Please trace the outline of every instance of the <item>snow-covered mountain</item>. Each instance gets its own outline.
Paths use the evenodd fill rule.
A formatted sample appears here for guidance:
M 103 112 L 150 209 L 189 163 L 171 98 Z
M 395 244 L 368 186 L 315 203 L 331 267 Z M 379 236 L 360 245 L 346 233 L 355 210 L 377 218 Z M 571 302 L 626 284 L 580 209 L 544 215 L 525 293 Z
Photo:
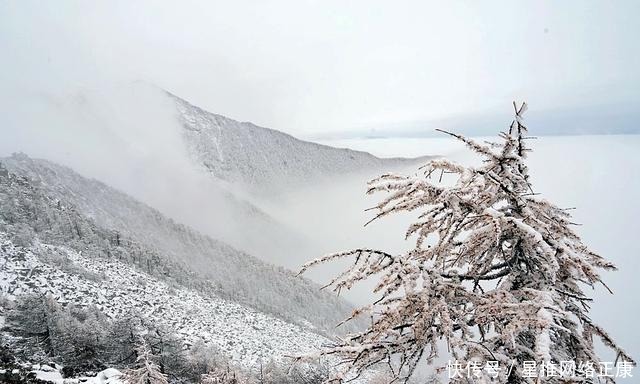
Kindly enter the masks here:
M 253 369 L 258 362 L 298 354 L 330 341 L 338 333 L 349 332 L 361 326 L 361 322 L 350 322 L 335 331 L 334 326 L 350 315 L 353 305 L 290 271 L 264 261 L 299 260 L 305 238 L 269 210 L 263 210 L 260 203 L 270 192 L 358 172 L 390 171 L 418 160 L 380 159 L 367 153 L 335 148 L 302 141 L 281 132 L 239 122 L 204 111 L 175 96 L 163 94 L 177 108 L 181 143 L 190 158 L 151 156 L 135 166 L 149 186 L 157 179 L 143 177 L 149 166 L 154 167 L 154 177 L 168 181 L 192 180 L 171 191 L 132 187 L 130 169 L 125 177 L 114 177 L 113 166 L 105 173 L 118 185 L 146 202 L 161 202 L 157 210 L 123 192 L 53 162 L 16 154 L 0 160 L 0 325 L 6 308 L 15 309 L 16 298 L 36 297 L 42 307 L 49 298 L 58 306 L 46 309 L 62 319 L 57 323 L 71 321 L 103 348 L 105 335 L 92 335 L 93 317 L 115 322 L 133 318 L 176 335 L 185 348 L 206 343 L 239 366 Z M 188 221 L 192 218 L 214 222 L 234 235 L 231 240 L 212 228 Z M 5 327 L 0 333 L 0 351 L 12 348 L 13 332 Z M 147 135 L 140 135 L 140 144 L 153 153 L 163 153 Z M 114 151 L 111 157 L 126 167 L 135 150 L 131 153 Z M 92 126 L 101 127 L 101 114 L 88 113 Z M 65 336 L 58 336 L 67 347 L 74 343 L 63 339 L 76 331 L 63 325 Z M 77 106 L 81 112 L 101 104 L 86 101 Z M 173 204 L 174 191 L 180 192 L 172 211 L 163 202 Z M 42 357 L 64 355 L 42 350 Z M 190 216 L 177 214 L 184 208 L 190 209 Z M 34 340 L 49 339 L 36 331 Z M 205 185 L 205 189 L 192 193 L 193 187 Z M 83 172 L 91 175 L 94 168 L 88 166 Z M 149 159 L 162 159 L 159 164 Z M 197 227 L 199 231 L 178 221 Z M 104 126 L 113 126 L 106 119 Z
M 294 186 L 350 173 L 370 170 L 387 171 L 410 164 L 422 162 L 424 158 L 411 159 L 401 158 L 382 159 L 365 152 L 342 148 L 337 148 L 301 140 L 282 132 L 258 126 L 249 122 L 240 122 L 202 109 L 168 92 L 169 97 L 174 98 L 178 111 L 178 119 L 184 128 L 183 137 L 189 152 L 195 161 L 211 173 L 215 178 L 247 187 L 253 192 L 269 192 L 278 188 Z
M 35 160 L 24 154 L 18 153 L 0 160 L 11 171 L 37 181 L 51 194 L 61 199 L 70 200 L 73 204 L 103 227 L 115 230 L 127 230 L 139 241 L 159 247 L 171 253 L 173 258 L 181 258 L 186 254 L 190 255 L 199 268 L 209 268 L 207 258 L 199 255 L 203 252 L 184 248 L 184 244 L 190 241 L 176 241 L 175 230 L 184 227 L 171 218 L 167 218 L 158 211 L 124 193 L 96 180 L 84 177 L 67 167 L 45 160 Z M 218 240 L 212 248 L 222 247 L 224 242 L 239 250 L 252 254 L 262 259 L 286 258 L 293 247 L 302 242 L 301 235 L 265 212 L 251 202 L 221 187 L 207 194 L 196 191 L 181 190 L 188 195 L 170 197 L 175 200 L 174 206 L 179 207 L 182 212 L 189 211 L 195 213 L 185 214 L 198 224 L 198 230 Z M 267 227 L 269 236 L 257 236 L 264 233 Z M 158 194 L 167 195 L 166 191 L 158 190 Z M 200 201 L 196 199 L 208 199 L 208 201 Z M 263 254 L 255 254 L 260 249 Z M 166 175 L 169 180 L 173 175 Z M 179 181 L 181 176 L 175 176 Z
M 157 87 L 142 83 L 134 83 L 103 89 L 81 89 L 69 94 L 51 96 L 56 101 L 42 106 L 52 120 L 45 122 L 24 122 L 25 129 L 15 128 L 16 135 L 0 145 L 4 156 L 18 150 L 71 167 L 83 175 L 96 178 L 157 209 L 166 216 L 264 260 L 291 267 L 289 252 L 308 246 L 310 234 L 282 215 L 285 193 L 298 191 L 300 186 L 307 188 L 323 184 L 323 179 L 340 180 L 355 173 L 363 180 L 371 176 L 410 165 L 417 160 L 381 159 L 364 152 L 335 148 L 303 141 L 281 132 L 237 121 L 205 111 Z M 91 210 L 98 211 L 86 201 L 85 205 Z
M 5 168 L 0 178 L 0 231 L 17 234 L 28 242 L 37 239 L 42 242 L 92 253 L 96 258 L 109 260 L 118 257 L 142 268 L 149 273 L 246 305 L 294 323 L 312 326 L 318 331 L 332 327 L 348 314 L 353 306 L 330 294 L 319 290 L 319 286 L 296 276 L 291 272 L 264 262 L 224 243 L 201 234 L 164 216 L 156 210 L 98 181 L 82 177 L 70 169 L 42 160 L 34 160 L 22 154 L 0 160 Z

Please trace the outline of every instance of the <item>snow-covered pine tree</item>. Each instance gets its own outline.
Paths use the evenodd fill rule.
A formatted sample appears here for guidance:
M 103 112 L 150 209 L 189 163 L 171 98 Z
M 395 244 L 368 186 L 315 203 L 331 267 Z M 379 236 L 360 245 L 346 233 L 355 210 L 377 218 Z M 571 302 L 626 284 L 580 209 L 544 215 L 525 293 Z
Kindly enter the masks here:
M 208 373 L 201 376 L 200 384 L 248 384 L 249 381 L 241 374 L 233 370 L 232 371 L 228 365 L 226 368 L 222 367 L 216 367 L 209 371 Z
M 144 338 L 140 335 L 136 349 L 137 358 L 136 360 L 135 367 L 126 371 L 123 378 L 125 383 L 130 384 L 168 384 L 167 376 L 163 373 L 162 373 L 160 368 L 153 360 L 154 357 Z
M 318 264 L 342 258 L 355 257 L 352 266 L 326 284 L 338 292 L 375 275 L 380 279 L 374 291 L 382 296 L 370 305 L 355 311 L 347 321 L 363 313 L 373 313 L 372 323 L 365 331 L 347 336 L 319 354 L 336 356 L 344 363 L 334 377 L 335 383 L 381 364 L 388 365 L 396 382 L 406 382 L 421 360 L 433 364 L 443 344 L 457 367 L 481 366 L 498 361 L 498 376 L 491 370 L 473 370 L 479 375 L 469 378 L 466 371 L 449 382 L 558 383 L 564 378 L 547 374 L 544 370 L 564 361 L 576 362 L 575 376 L 589 383 L 600 379 L 589 377 L 593 366 L 597 375 L 601 360 L 594 350 L 594 335 L 615 352 L 618 363 L 635 364 L 630 356 L 614 342 L 604 329 L 593 322 L 588 315 L 590 299 L 583 291 L 584 287 L 603 283 L 598 271 L 615 269 L 614 265 L 588 249 L 573 230 L 570 213 L 533 193 L 525 160 L 529 150 L 525 144 L 527 132 L 522 116 L 527 104 L 517 107 L 514 102 L 515 118 L 507 131 L 500 133 L 500 143 L 480 143 L 449 132 L 484 160 L 478 167 L 464 166 L 445 159 L 431 160 L 417 175 L 409 177 L 387 174 L 371 181 L 368 193 L 383 192 L 390 194 L 375 207 L 377 213 L 372 221 L 396 213 L 419 212 L 418 220 L 407 229 L 406 238 L 415 236 L 415 246 L 405 253 L 393 254 L 373 249 L 357 249 L 328 255 L 303 265 L 301 273 Z M 453 174 L 454 181 L 451 185 L 442 182 L 443 174 Z M 532 376 L 530 371 L 532 361 L 537 365 Z

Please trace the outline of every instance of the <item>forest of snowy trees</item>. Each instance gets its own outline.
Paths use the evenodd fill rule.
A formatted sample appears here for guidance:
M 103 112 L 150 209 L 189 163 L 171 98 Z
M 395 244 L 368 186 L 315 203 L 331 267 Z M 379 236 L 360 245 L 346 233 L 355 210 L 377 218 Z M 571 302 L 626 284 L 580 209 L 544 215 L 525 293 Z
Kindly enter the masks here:
M 110 367 L 119 367 L 124 373 L 123 382 L 133 384 L 193 383 L 241 384 L 292 384 L 296 383 L 321 384 L 328 376 L 329 366 L 321 361 L 303 365 L 280 364 L 272 360 L 266 360 L 253 370 L 246 370 L 238 367 L 213 346 L 200 342 L 186 350 L 182 340 L 170 330 L 151 324 L 135 314 L 115 320 L 107 318 L 97 307 L 81 308 L 72 305 L 62 306 L 50 296 L 28 295 L 13 301 L 4 300 L 1 306 L 5 321 L 0 353 L 4 369 L 14 366 L 20 368 L 16 361 L 44 362 L 54 361 L 63 366 L 61 371 L 64 377 L 73 377 L 90 372 L 97 372 Z M 16 376 L 14 383 L 22 383 Z

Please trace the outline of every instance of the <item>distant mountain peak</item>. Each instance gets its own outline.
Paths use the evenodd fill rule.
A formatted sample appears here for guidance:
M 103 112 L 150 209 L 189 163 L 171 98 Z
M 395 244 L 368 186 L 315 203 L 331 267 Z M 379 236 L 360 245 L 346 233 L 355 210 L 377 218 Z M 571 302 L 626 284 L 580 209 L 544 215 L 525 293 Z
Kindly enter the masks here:
M 252 190 L 269 191 L 281 185 L 294 185 L 330 177 L 366 170 L 377 169 L 384 171 L 406 164 L 418 163 L 425 158 L 411 159 L 399 158 L 385 159 L 379 158 L 369 153 L 343 148 L 337 148 L 298 139 L 286 133 L 273 129 L 261 127 L 249 122 L 240 122 L 202 109 L 171 93 L 166 92 L 176 103 L 179 121 L 184 129 L 182 134 L 189 153 L 197 163 L 218 179 L 248 187 Z

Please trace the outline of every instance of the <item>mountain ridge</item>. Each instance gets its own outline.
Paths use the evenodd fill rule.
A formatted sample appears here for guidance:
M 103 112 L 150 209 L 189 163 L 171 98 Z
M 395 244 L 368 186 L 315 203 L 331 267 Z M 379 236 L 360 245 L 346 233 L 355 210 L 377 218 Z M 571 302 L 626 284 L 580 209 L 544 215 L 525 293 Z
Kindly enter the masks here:
M 177 118 L 183 128 L 182 137 L 190 155 L 195 162 L 217 179 L 242 185 L 254 193 L 264 195 L 283 188 L 321 181 L 332 177 L 370 170 L 392 171 L 401 167 L 422 162 L 431 157 L 405 158 L 400 157 L 386 158 L 379 158 L 367 152 L 335 147 L 299 139 L 287 133 L 271 128 L 262 127 L 250 122 L 241 122 L 222 115 L 210 112 L 192 104 L 168 91 L 163 91 L 175 102 L 178 113 Z

